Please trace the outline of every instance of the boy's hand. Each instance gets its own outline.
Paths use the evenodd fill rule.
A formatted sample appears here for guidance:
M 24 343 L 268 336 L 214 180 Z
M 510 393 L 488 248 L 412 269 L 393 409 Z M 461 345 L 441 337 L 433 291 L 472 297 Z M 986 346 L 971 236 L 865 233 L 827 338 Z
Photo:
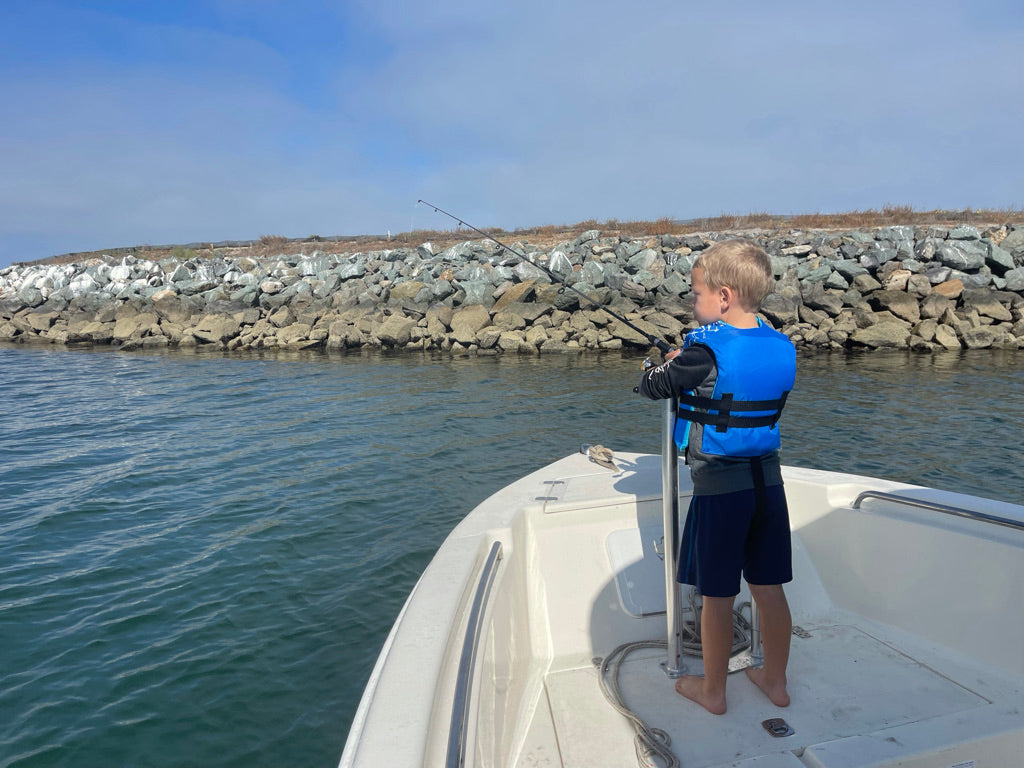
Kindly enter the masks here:
M 670 361 L 680 354 L 681 350 L 678 348 L 674 348 L 664 354 L 664 358 L 665 362 Z

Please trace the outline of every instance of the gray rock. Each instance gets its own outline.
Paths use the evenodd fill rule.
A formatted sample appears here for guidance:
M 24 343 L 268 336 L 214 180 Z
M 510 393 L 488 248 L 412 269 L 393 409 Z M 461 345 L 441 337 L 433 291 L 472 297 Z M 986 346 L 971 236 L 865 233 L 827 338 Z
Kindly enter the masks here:
M 803 303 L 814 309 L 821 309 L 834 316 L 838 315 L 844 303 L 841 296 L 826 290 L 820 282 L 808 282 L 803 285 L 801 293 Z
M 396 314 L 388 317 L 375 332 L 376 336 L 383 344 L 394 347 L 403 346 L 410 341 L 412 329 L 416 326 L 416 321 L 403 315 Z
M 865 271 L 865 273 L 859 275 L 854 278 L 852 282 L 852 287 L 863 295 L 882 289 L 882 284 L 877 280 Z
M 616 259 L 623 263 L 640 251 L 644 249 L 644 243 L 634 240 L 628 240 L 619 244 L 615 250 Z
M 976 249 L 969 248 L 965 242 L 946 242 L 937 248 L 936 257 L 942 264 L 956 270 L 977 270 L 985 264 L 985 255 Z
M 641 270 L 632 276 L 632 282 L 637 284 L 643 286 L 646 291 L 650 292 L 655 290 L 663 282 L 663 278 L 656 275 L 646 270 Z
M 641 272 L 646 272 L 650 273 L 654 264 L 659 262 L 664 266 L 664 261 L 658 252 L 649 248 L 645 248 L 629 258 L 626 264 L 626 271 L 633 274 L 637 274 Z
M 818 265 L 813 267 L 808 264 L 802 264 L 798 266 L 797 272 L 799 280 L 811 283 L 823 283 L 832 273 L 832 268 L 828 263 Z
M 961 344 L 957 335 L 954 329 L 947 325 L 938 325 L 935 330 L 934 341 L 949 350 L 961 349 Z
M 907 258 L 912 255 L 915 243 L 915 235 L 914 228 L 910 226 L 893 226 L 882 229 L 878 232 L 877 239 L 889 242 L 896 251 L 899 258 Z
M 777 328 L 787 326 L 797 322 L 799 306 L 796 300 L 789 296 L 777 293 L 772 293 L 765 298 L 761 305 L 760 310 L 772 323 Z
M 779 256 L 769 254 L 770 261 L 772 266 L 773 274 L 776 278 L 783 276 L 788 270 L 797 266 L 799 262 L 796 258 L 792 257 Z
M 990 285 L 992 281 L 992 275 L 986 268 L 982 268 L 978 273 L 967 273 L 956 269 L 952 269 L 950 275 L 950 279 L 960 279 L 966 288 L 981 288 Z
M 878 322 L 866 328 L 859 328 L 850 335 L 850 340 L 856 344 L 876 348 L 902 348 L 907 346 L 911 333 L 909 325 L 898 321 Z
M 1005 281 L 1005 291 L 1024 292 L 1024 267 L 1018 267 L 1005 273 L 1003 277 Z
M 532 281 L 543 282 L 551 282 L 551 278 L 544 271 L 533 265 L 524 261 L 521 261 L 512 269 L 516 277 L 520 282 Z
M 997 338 L 997 334 L 989 327 L 973 328 L 964 332 L 963 337 L 963 343 L 966 348 L 971 349 L 979 349 L 992 347 Z
M 646 289 L 641 285 L 631 280 L 627 279 L 622 282 L 620 290 L 623 296 L 633 301 L 642 302 L 646 296 Z
M 1015 263 L 1012 255 L 1001 247 L 990 242 L 986 242 L 988 249 L 988 253 L 984 263 L 992 270 L 994 274 L 1005 277 L 1005 273 L 1015 268 Z
M 30 285 L 19 290 L 16 295 L 16 299 L 23 307 L 39 307 L 45 300 L 40 290 Z
M 672 266 L 672 271 L 684 275 L 688 275 L 692 272 L 692 267 L 697 258 L 697 254 L 692 253 L 688 254 L 681 254 Z
M 588 230 L 582 233 L 574 239 L 571 247 L 575 248 L 587 243 L 597 240 L 600 236 L 600 231 L 596 229 Z
M 675 272 L 671 272 L 660 285 L 659 292 L 665 295 L 674 296 L 679 296 L 689 294 L 691 290 L 689 282 L 679 274 Z
M 604 265 L 591 259 L 586 261 L 583 265 L 579 274 L 581 280 L 598 287 L 604 285 L 605 279 L 605 269 Z
M 999 321 L 1012 322 L 1013 317 L 1009 309 L 1001 303 L 994 292 L 985 288 L 979 289 L 965 289 L 960 298 L 965 311 L 976 311 L 981 315 L 987 316 Z
M 439 300 L 443 300 L 457 292 L 452 283 L 447 280 L 439 278 L 433 281 L 431 288 L 435 299 Z
M 550 255 L 547 266 L 553 272 L 563 277 L 570 275 L 574 272 L 572 263 L 563 251 L 555 250 Z
M 1000 243 L 1000 247 L 1010 253 L 1018 266 L 1024 266 L 1024 228 L 1018 228 L 1009 233 Z
M 949 230 L 948 239 L 952 240 L 971 241 L 980 240 L 981 236 L 980 232 L 976 227 L 967 225 L 961 225 Z
M 570 351 L 571 349 L 564 341 L 551 338 L 549 338 L 540 345 L 540 352 L 545 353 L 564 353 Z
M 897 250 L 893 247 L 888 246 L 884 241 L 874 244 L 870 247 L 861 255 L 859 260 L 861 265 L 870 270 L 875 269 L 884 264 L 897 258 L 898 254 Z
M 873 293 L 869 298 L 869 302 L 875 310 L 883 311 L 887 310 L 897 317 L 912 323 L 917 323 L 921 318 L 918 302 L 916 298 L 903 291 L 895 290 L 881 290 Z
M 843 257 L 845 259 L 859 259 L 865 250 L 864 245 L 856 242 L 844 242 L 839 248 L 839 252 Z M 877 266 L 877 264 L 873 264 L 872 266 Z
M 240 323 L 231 315 L 206 315 L 191 330 L 191 334 L 198 340 L 208 343 L 224 343 L 238 335 L 240 328 Z
M 813 247 L 809 244 L 800 244 L 780 249 L 783 256 L 797 256 L 795 257 L 805 256 L 809 254 L 813 251 Z
M 174 283 L 179 283 L 189 281 L 192 279 L 192 273 L 185 264 L 178 264 L 168 278 L 169 282 Z
M 489 280 L 485 281 L 481 280 L 467 280 L 459 284 L 460 289 L 464 292 L 465 296 L 462 302 L 466 306 L 475 305 L 479 305 L 490 306 L 493 302 L 493 287 Z
M 849 281 L 853 281 L 857 276 L 869 274 L 869 271 L 855 260 L 851 259 L 842 259 L 844 260 L 829 261 L 827 262 L 830 267 Z
M 906 289 L 908 293 L 920 298 L 926 297 L 932 293 L 932 286 L 930 281 L 926 276 L 919 274 L 911 274 L 908 279 Z
M 860 291 L 855 288 L 850 288 L 842 294 L 841 298 L 844 306 L 856 309 L 860 309 L 870 311 L 870 306 Z
M 453 313 L 450 326 L 453 338 L 460 343 L 466 345 L 476 342 L 476 334 L 490 323 L 490 313 L 483 307 L 479 305 L 462 307 Z
M 851 286 L 845 277 L 839 273 L 833 271 L 825 281 L 825 287 L 840 290 L 845 290 Z
M 340 264 L 335 271 L 339 278 L 345 280 L 362 277 L 366 274 L 366 260 L 358 259 L 347 263 Z

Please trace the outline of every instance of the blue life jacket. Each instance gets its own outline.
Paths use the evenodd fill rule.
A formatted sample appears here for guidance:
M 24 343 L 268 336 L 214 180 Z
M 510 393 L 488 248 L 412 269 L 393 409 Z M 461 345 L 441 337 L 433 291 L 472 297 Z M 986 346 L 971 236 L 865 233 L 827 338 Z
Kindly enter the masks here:
M 721 321 L 702 326 L 686 335 L 683 349 L 698 343 L 712 350 L 716 363 L 716 372 L 695 389 L 680 395 L 674 438 L 680 450 L 711 456 L 758 457 L 780 449 L 780 439 L 777 424 L 789 392 L 794 385 L 796 368 L 795 347 L 785 335 L 762 323 L 759 318 L 757 328 L 740 329 Z

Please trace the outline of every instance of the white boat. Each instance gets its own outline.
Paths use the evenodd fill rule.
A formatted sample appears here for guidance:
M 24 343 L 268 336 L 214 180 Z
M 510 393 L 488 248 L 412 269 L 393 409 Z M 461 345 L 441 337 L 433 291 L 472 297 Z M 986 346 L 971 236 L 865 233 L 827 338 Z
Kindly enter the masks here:
M 684 511 L 691 491 L 687 472 L 657 455 L 618 454 L 614 471 L 580 453 L 568 456 L 518 480 L 480 504 L 451 533 L 418 581 L 384 645 L 355 716 L 340 763 L 342 768 L 492 766 L 590 768 L 672 764 L 673 755 L 684 768 L 859 768 L 890 766 L 921 768 L 999 768 L 1024 765 L 1024 506 L 843 473 L 784 467 L 792 529 L 794 581 L 786 587 L 795 625 L 788 675 L 791 706 L 778 709 L 742 674 L 729 676 L 727 713 L 715 716 L 674 692 L 672 674 L 701 672 L 700 658 L 677 654 L 690 611 L 685 586 L 680 599 L 668 588 L 661 539 L 673 494 Z M 606 697 L 601 680 L 642 723 L 669 736 L 667 758 L 636 746 L 637 728 Z M 737 668 L 756 661 L 756 647 L 737 656 Z M 636 651 L 609 664 L 609 656 L 632 642 Z

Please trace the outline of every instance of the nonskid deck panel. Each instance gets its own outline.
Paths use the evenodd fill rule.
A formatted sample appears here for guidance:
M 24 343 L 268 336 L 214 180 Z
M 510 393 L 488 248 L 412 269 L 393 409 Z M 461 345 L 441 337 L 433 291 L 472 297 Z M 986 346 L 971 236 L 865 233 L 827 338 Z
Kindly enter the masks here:
M 759 756 L 777 755 L 772 765 L 803 765 L 799 760 L 789 761 L 782 752 L 797 758 L 807 747 L 862 734 L 870 734 L 988 706 L 992 700 L 898 647 L 853 624 L 804 623 L 810 637 L 794 637 L 789 673 L 790 708 L 775 708 L 742 672 L 729 676 L 728 713 L 716 717 L 676 693 L 662 666 L 664 656 L 650 651 L 638 651 L 623 664 L 618 681 L 626 703 L 652 727 L 662 728 L 672 737 L 672 748 L 686 768 L 709 768 L 733 764 Z M 546 677 L 548 705 L 564 768 L 636 765 L 632 730 L 627 720 L 611 708 L 600 693 L 596 667 L 557 671 Z M 796 731 L 790 737 L 774 738 L 762 726 L 762 721 L 781 716 Z M 690 671 L 700 673 L 699 660 Z

